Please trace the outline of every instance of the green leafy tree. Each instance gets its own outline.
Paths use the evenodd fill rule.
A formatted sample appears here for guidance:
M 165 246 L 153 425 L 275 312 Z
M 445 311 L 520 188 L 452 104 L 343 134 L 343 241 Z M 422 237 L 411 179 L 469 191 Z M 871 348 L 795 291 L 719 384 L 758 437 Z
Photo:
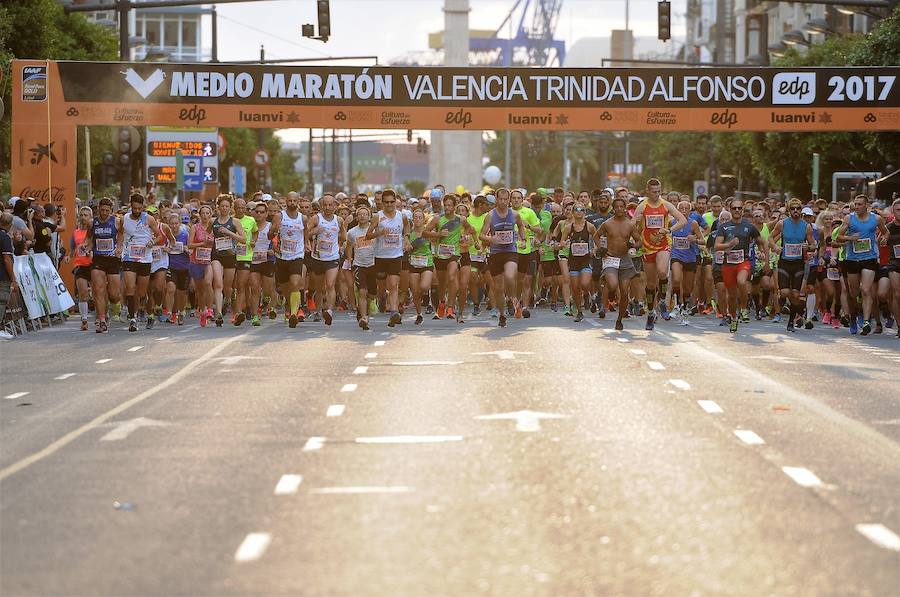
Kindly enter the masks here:
M 403 182 L 403 186 L 409 196 L 417 197 L 421 197 L 424 192 L 427 185 L 424 181 L 417 179 L 412 179 Z
M 0 5 L 0 67 L 4 74 L 0 83 L 0 91 L 6 110 L 0 124 L 0 169 L 8 173 L 0 178 L 0 195 L 9 195 L 9 182 L 8 169 L 11 162 L 9 151 L 11 144 L 11 117 L 10 113 L 12 82 L 10 67 L 13 58 L 68 60 L 115 60 L 117 56 L 117 39 L 114 32 L 104 27 L 88 22 L 81 14 L 66 15 L 61 4 L 55 0 L 4 0 Z M 101 148 L 103 141 L 103 135 L 99 133 L 91 139 Z M 81 173 L 85 168 L 83 162 L 80 166 Z

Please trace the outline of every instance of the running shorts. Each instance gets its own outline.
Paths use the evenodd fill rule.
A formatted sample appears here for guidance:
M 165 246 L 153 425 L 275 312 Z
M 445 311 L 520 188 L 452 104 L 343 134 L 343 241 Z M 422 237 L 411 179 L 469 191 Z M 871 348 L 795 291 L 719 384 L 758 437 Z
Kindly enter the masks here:
M 738 282 L 738 272 L 745 271 L 748 275 L 748 280 L 752 269 L 749 261 L 744 261 L 739 264 L 723 264 L 722 269 L 722 278 L 726 287 L 731 288 L 735 287 Z
M 802 283 L 804 276 L 804 263 L 801 259 L 791 260 L 780 259 L 777 270 L 779 289 L 786 290 L 786 289 L 802 291 Z

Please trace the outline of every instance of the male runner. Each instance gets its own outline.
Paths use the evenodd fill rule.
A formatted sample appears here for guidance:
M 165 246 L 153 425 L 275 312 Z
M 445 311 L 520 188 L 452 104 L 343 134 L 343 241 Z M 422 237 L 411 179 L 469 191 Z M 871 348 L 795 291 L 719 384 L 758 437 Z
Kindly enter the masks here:
M 518 256 L 517 271 L 517 281 L 520 307 L 515 311 L 515 318 L 530 318 L 529 306 L 533 298 L 533 281 L 536 274 L 539 257 L 535 240 L 540 240 L 543 231 L 539 218 L 533 209 L 524 205 L 524 197 L 522 191 L 514 188 L 510 193 L 511 209 L 520 217 L 525 227 L 525 244 L 517 249 Z
M 614 328 L 619 331 L 623 331 L 623 320 L 625 316 L 628 294 L 626 285 L 630 279 L 638 275 L 629 253 L 631 245 L 641 243 L 640 230 L 628 216 L 626 209 L 627 204 L 624 198 L 618 195 L 612 202 L 613 217 L 602 222 L 595 236 L 596 244 L 600 247 L 600 238 L 606 238 L 606 255 L 602 260 L 602 272 L 606 281 L 606 285 L 610 292 L 617 292 L 617 319 Z
M 336 198 L 330 194 L 325 194 L 319 201 L 322 211 L 308 220 L 307 233 L 312 250 L 311 258 L 307 262 L 314 288 L 319 291 L 321 315 L 325 325 L 331 326 L 333 318 L 333 310 L 335 306 L 335 285 L 339 271 L 340 259 L 340 249 L 346 241 L 346 233 L 344 220 L 336 214 Z
M 647 317 L 646 330 L 653 330 L 658 306 L 664 319 L 670 319 L 664 301 L 668 276 L 670 255 L 668 235 L 672 232 L 680 229 L 688 223 L 685 217 L 671 202 L 660 198 L 661 184 L 657 178 L 650 178 L 646 184 L 646 198 L 638 205 L 633 218 L 642 231 L 644 255 L 643 261 L 647 279 L 646 283 Z M 671 228 L 666 224 L 670 217 L 675 219 L 676 223 Z
M 305 218 L 299 209 L 298 202 L 299 194 L 290 191 L 286 198 L 285 209 L 275 214 L 267 235 L 270 241 L 278 237 L 278 250 L 275 267 L 276 282 L 282 287 L 282 295 L 288 295 L 288 304 L 286 308 L 289 328 L 296 328 L 298 322 L 302 321 L 301 296 L 300 292 L 306 246 L 306 234 Z
M 150 278 L 150 271 L 152 259 L 152 247 L 163 240 L 156 219 L 144 211 L 144 197 L 139 193 L 133 193 L 130 197 L 130 211 L 123 217 L 121 226 L 118 231 L 119 242 L 122 246 L 122 265 L 126 300 L 130 319 L 128 332 L 137 332 L 138 309 L 143 310 L 142 301 L 146 299 Z M 151 315 L 147 320 L 147 329 L 152 328 L 155 320 Z
M 384 189 L 381 198 L 383 209 L 375 214 L 371 221 L 365 238 L 369 240 L 376 239 L 375 259 L 378 270 L 386 275 L 385 283 L 387 294 L 387 310 L 390 314 L 388 324 L 391 328 L 403 321 L 399 313 L 399 283 L 402 259 L 404 251 L 409 249 L 409 242 L 407 238 L 411 224 L 405 215 L 397 210 L 397 193 L 392 189 Z
M 722 270 L 723 281 L 728 295 L 728 300 L 731 317 L 730 331 L 735 334 L 738 328 L 739 314 L 738 308 L 746 309 L 750 290 L 748 282 L 752 271 L 750 260 L 750 243 L 755 242 L 766 264 L 764 269 L 768 269 L 769 257 L 768 247 L 753 224 L 743 218 L 743 201 L 735 200 L 731 206 L 733 221 L 721 225 L 716 232 L 715 250 L 725 252 L 725 260 Z
M 798 198 L 792 198 L 787 204 L 789 217 L 778 222 L 769 237 L 768 242 L 771 248 L 778 249 L 776 244 L 780 239 L 781 247 L 777 269 L 779 294 L 789 302 L 789 316 L 786 328 L 788 332 L 795 332 L 795 317 L 804 310 L 801 298 L 804 276 L 804 250 L 815 250 L 815 243 L 812 226 L 802 219 L 802 203 Z
M 520 308 L 516 290 L 519 249 L 525 246 L 525 225 L 521 217 L 510 209 L 510 191 L 504 187 L 496 191 L 496 207 L 490 212 L 480 235 L 481 241 L 490 247 L 489 268 L 493 281 L 494 304 L 499 310 L 498 327 L 505 327 L 507 321 L 505 307 L 507 298 L 512 300 L 517 312 Z

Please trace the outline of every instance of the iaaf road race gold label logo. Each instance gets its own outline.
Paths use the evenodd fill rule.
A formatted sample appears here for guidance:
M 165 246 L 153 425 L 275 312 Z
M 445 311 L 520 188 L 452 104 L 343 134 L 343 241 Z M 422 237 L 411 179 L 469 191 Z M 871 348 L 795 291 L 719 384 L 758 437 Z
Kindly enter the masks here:
M 47 97 L 47 66 L 24 66 L 22 73 L 22 101 L 44 101 Z

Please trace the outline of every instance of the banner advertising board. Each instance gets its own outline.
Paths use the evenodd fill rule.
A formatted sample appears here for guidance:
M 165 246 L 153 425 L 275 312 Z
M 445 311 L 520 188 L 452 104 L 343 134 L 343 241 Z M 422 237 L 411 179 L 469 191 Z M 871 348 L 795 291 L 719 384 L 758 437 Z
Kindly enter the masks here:
M 67 310 L 75 304 L 55 267 L 46 253 L 30 253 L 25 255 L 14 257 L 14 269 L 24 303 L 27 309 L 29 319 L 35 319 Z

